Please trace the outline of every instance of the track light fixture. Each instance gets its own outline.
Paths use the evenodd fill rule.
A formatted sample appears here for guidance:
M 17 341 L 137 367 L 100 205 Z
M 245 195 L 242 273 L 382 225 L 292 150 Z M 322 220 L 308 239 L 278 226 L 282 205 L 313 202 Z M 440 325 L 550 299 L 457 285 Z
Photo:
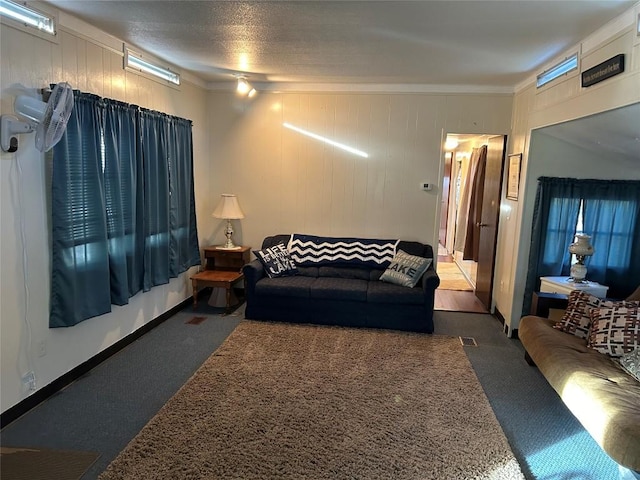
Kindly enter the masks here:
M 238 94 L 245 96 L 245 95 L 251 98 L 256 95 L 257 92 L 247 80 L 247 77 L 244 75 L 236 75 L 237 81 L 237 88 L 236 90 Z

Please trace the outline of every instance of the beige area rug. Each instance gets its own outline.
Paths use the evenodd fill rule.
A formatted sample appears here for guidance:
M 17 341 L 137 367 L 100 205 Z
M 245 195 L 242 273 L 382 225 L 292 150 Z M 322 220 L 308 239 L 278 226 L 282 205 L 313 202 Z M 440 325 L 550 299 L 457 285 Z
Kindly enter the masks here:
M 437 265 L 437 272 L 440 279 L 440 289 L 449 290 L 469 291 L 473 291 L 473 289 L 456 264 L 452 262 L 439 262 Z
M 0 450 L 0 479 L 5 480 L 73 480 L 80 479 L 87 470 L 98 458 L 100 454 L 93 452 L 73 451 L 18 447 L 12 447 L 2 446 Z
M 496 479 L 515 480 L 524 478 L 458 338 L 389 331 L 244 321 L 117 457 L 99 479 L 398 479 L 433 480 Z

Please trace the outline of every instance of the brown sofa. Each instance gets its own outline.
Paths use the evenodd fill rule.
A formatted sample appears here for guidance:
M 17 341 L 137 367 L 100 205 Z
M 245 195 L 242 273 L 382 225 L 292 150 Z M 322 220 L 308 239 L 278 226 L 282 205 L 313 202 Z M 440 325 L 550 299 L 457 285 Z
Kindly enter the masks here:
M 535 364 L 572 413 L 607 454 L 619 464 L 638 473 L 640 469 L 640 382 L 626 372 L 612 358 L 587 347 L 585 340 L 553 328 L 555 321 L 546 318 L 552 309 L 566 306 L 566 297 L 555 294 L 536 294 L 533 307 L 535 314 L 522 318 L 519 326 L 518 335 L 526 351 L 525 355 L 529 364 Z

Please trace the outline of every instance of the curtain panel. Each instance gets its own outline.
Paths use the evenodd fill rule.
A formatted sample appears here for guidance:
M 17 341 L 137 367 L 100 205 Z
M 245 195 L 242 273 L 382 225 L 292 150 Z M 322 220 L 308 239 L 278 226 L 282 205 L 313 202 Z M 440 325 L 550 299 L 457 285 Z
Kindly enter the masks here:
M 539 288 L 539 278 L 543 276 L 570 276 L 571 258 L 568 247 L 573 241 L 577 232 L 578 218 L 582 204 L 582 231 L 590 236 L 596 253 L 585 261 L 588 271 L 588 280 L 609 286 L 608 296 L 615 298 L 624 298 L 640 284 L 640 181 L 583 179 L 542 177 L 538 181 L 532 226 L 532 233 L 528 268 L 523 305 L 523 314 L 529 314 L 533 292 Z
M 167 282 L 200 261 L 196 222 L 193 177 L 192 125 L 190 121 L 89 94 L 74 91 L 75 105 L 62 140 L 54 147 L 52 189 L 52 273 L 50 327 L 71 326 L 89 318 L 110 312 L 112 304 L 125 305 L 134 294 Z

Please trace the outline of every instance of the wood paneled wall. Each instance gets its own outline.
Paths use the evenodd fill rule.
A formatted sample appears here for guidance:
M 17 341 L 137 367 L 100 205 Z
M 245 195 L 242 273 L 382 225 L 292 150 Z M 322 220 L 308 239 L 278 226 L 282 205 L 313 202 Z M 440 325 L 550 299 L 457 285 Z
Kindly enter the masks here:
M 190 284 L 187 273 L 167 284 L 136 295 L 127 306 L 113 308 L 113 312 L 65 329 L 48 329 L 50 286 L 50 157 L 36 151 L 32 135 L 20 135 L 20 146 L 15 154 L 0 152 L 0 221 L 2 254 L 0 258 L 0 342 L 1 368 L 0 405 L 3 412 L 30 394 L 23 389 L 21 377 L 31 370 L 35 373 L 37 388 L 41 388 L 190 296 Z M 122 53 L 61 26 L 58 32 L 59 42 L 54 43 L 2 24 L 0 28 L 0 85 L 2 89 L 0 106 L 1 114 L 13 114 L 13 95 L 5 90 L 16 82 L 32 89 L 45 87 L 51 83 L 67 81 L 76 89 L 161 111 L 193 120 L 194 164 L 196 175 L 196 208 L 202 232 L 210 229 L 213 221 L 207 208 L 210 172 L 206 105 L 207 91 L 187 82 L 175 89 L 124 70 Z M 85 26 L 85 30 L 91 32 L 91 26 Z
M 211 188 L 213 210 L 220 193 L 236 193 L 247 218 L 235 222 L 237 236 L 243 243 L 258 247 L 266 235 L 293 232 L 337 236 L 354 236 L 416 240 L 436 245 L 442 174 L 442 142 L 447 133 L 482 133 L 505 134 L 509 133 L 512 96 L 508 95 L 489 95 L 292 93 L 263 93 L 253 101 L 238 99 L 233 93 L 210 93 L 209 106 L 212 118 L 210 146 L 212 167 Z M 369 158 L 360 157 L 283 127 L 284 122 L 364 151 Z M 222 222 L 218 223 L 210 238 L 212 242 L 222 242 Z M 422 181 L 434 184 L 432 191 L 423 191 L 419 186 Z

